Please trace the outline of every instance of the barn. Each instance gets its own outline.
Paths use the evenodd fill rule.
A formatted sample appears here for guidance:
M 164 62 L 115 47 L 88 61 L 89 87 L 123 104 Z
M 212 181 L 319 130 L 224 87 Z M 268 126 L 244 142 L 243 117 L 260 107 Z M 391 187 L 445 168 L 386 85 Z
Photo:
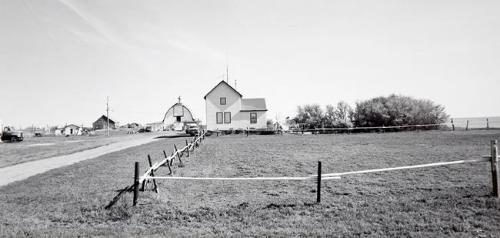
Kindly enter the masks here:
M 171 106 L 167 111 L 164 116 L 164 118 L 162 122 L 163 124 L 163 129 L 166 130 L 175 130 L 179 131 L 184 129 L 184 125 L 190 123 L 196 123 L 194 119 L 193 115 L 189 109 L 184 105 L 181 103 L 181 99 L 179 96 L 178 101 L 178 102 Z
M 101 116 L 101 117 L 96 120 L 93 124 L 93 128 L 94 130 L 107 129 L 108 117 L 107 117 L 104 115 Z M 116 122 L 110 119 L 109 120 L 109 128 L 111 129 L 115 129 L 116 127 Z

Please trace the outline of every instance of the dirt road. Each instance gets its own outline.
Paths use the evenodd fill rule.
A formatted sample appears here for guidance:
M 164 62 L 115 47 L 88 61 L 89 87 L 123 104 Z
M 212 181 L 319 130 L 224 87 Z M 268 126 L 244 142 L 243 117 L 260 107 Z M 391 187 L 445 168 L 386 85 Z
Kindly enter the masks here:
M 141 138 L 119 142 L 71 154 L 67 155 L 53 157 L 19 164 L 8 167 L 0 168 L 0 186 L 3 186 L 13 182 L 23 180 L 29 177 L 57 168 L 73 164 L 81 161 L 98 157 L 110 153 L 122 150 L 128 148 L 149 143 L 155 141 L 154 137 L 149 137 L 145 138 Z

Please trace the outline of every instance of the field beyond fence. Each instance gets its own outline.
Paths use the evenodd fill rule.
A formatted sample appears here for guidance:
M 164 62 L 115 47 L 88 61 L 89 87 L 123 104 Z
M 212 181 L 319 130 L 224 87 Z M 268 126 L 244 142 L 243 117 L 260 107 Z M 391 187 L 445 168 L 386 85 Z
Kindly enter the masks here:
M 422 236 L 432 237 L 453 236 L 495 236 L 500 233 L 500 206 L 498 200 L 492 196 L 491 165 L 487 163 L 468 163 L 376 173 L 341 175 L 342 179 L 321 182 L 321 203 L 316 203 L 317 187 L 316 179 L 293 181 L 157 180 L 158 193 L 154 192 L 154 184 L 150 183 L 139 196 L 136 206 L 132 206 L 133 193 L 126 193 L 110 210 L 103 209 L 120 189 L 134 182 L 134 161 L 141 161 L 141 174 L 148 169 L 148 153 L 153 161 L 162 161 L 164 149 L 168 155 L 186 146 L 183 138 L 161 139 L 150 144 L 125 150 L 56 170 L 0 188 L 0 210 L 9 216 L 0 217 L 0 236 L 63 236 L 77 233 L 83 236 L 157 235 L 164 236 L 196 236 L 201 234 L 211 236 Z M 318 174 L 318 161 L 322 162 L 322 174 L 338 173 L 477 159 L 491 153 L 490 141 L 500 138 L 500 131 L 426 131 L 421 132 L 339 135 L 295 136 L 249 136 L 237 135 L 209 137 L 188 157 L 182 157 L 183 167 L 176 161 L 173 166 L 171 176 L 168 167 L 162 167 L 149 177 L 218 178 L 279 177 L 308 177 Z

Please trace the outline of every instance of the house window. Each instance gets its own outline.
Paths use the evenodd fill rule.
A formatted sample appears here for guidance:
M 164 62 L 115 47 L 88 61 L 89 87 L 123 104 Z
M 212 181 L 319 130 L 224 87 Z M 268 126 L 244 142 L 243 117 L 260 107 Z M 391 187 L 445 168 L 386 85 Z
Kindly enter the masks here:
M 226 105 L 226 97 L 221 97 L 220 100 L 220 105 Z
M 231 122 L 231 112 L 224 112 L 224 123 L 226 124 L 230 124 Z
M 250 113 L 250 123 L 252 124 L 256 124 L 257 122 L 257 113 Z
M 223 124 L 223 113 L 221 112 L 217 112 L 216 115 L 216 123 L 219 124 Z

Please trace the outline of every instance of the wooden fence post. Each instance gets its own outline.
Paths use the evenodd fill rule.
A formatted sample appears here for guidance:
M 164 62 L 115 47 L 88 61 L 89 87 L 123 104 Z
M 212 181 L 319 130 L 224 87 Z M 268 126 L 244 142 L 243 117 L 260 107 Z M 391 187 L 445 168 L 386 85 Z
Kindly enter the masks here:
M 183 165 L 181 158 L 181 157 L 179 153 L 175 144 L 174 143 L 174 148 L 175 150 L 180 164 L 178 165 L 182 167 L 182 163 Z
M 497 156 L 498 158 L 497 144 L 497 140 L 492 140 L 491 143 L 491 166 L 492 178 L 493 192 L 493 196 L 497 197 L 495 198 L 500 198 L 498 182 L 498 161 Z
M 158 192 L 158 187 L 155 179 L 153 178 L 152 181 L 153 179 L 154 190 L 157 194 Z M 148 153 L 148 160 L 150 168 L 153 167 L 152 161 L 150 156 Z M 153 177 L 154 177 L 154 172 L 152 169 L 150 175 Z
M 469 120 L 467 120 L 466 125 L 466 129 L 464 130 L 468 131 L 469 125 Z
M 489 129 L 489 120 L 490 119 L 486 118 L 486 129 Z
M 187 148 L 186 149 L 187 153 L 187 157 L 189 157 L 189 145 L 187 139 L 185 141 Z
M 134 181 L 134 187 L 133 202 L 133 206 L 136 206 L 139 192 L 139 168 L 140 170 L 139 162 L 135 162 L 135 166 Z
M 452 127 L 452 131 L 455 131 L 455 127 L 454 122 L 452 117 L 451 121 Z
M 318 161 L 318 166 L 317 183 L 317 203 L 319 204 L 321 201 L 321 175 L 322 177 L 321 172 L 322 172 L 321 165 L 321 161 Z

